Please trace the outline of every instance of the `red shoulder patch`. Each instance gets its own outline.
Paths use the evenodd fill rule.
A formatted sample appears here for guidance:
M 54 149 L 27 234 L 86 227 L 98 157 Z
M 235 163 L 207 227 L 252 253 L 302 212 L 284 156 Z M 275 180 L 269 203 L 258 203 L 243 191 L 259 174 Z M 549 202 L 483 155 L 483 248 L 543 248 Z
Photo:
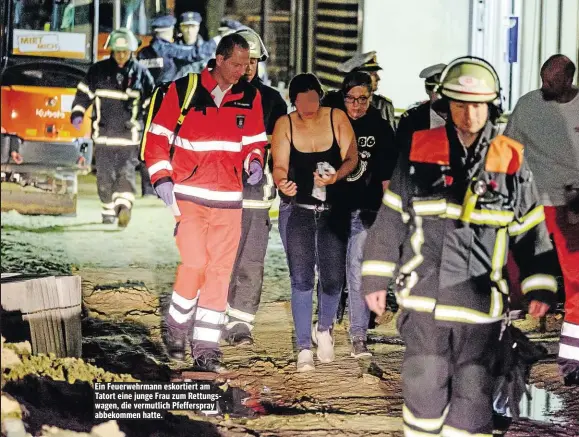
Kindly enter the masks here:
M 446 129 L 444 126 L 438 128 L 418 131 L 414 132 L 410 152 L 410 161 L 420 163 L 426 163 L 442 165 L 449 165 L 450 159 L 449 142 L 446 133 Z
M 523 162 L 523 153 L 524 149 L 523 145 L 516 141 L 503 135 L 499 135 L 491 141 L 487 155 L 485 165 L 485 170 L 489 172 L 502 173 L 511 175 L 516 173 L 520 168 Z

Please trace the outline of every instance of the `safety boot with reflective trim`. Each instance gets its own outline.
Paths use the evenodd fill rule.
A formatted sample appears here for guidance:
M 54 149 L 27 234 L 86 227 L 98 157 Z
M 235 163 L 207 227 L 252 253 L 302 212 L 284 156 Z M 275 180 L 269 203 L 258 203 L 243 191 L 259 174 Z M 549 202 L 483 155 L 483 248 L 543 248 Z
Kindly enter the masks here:
M 102 223 L 105 224 L 114 224 L 116 219 L 117 218 L 113 215 L 102 215 Z
M 211 348 L 201 347 L 198 345 L 192 344 L 191 354 L 193 361 L 194 370 L 201 371 L 218 373 L 222 373 L 226 371 L 226 369 L 222 364 L 222 352 L 217 348 Z
M 254 342 L 251 332 L 248 326 L 243 323 L 238 323 L 229 329 L 224 329 L 223 331 L 224 339 L 232 346 L 248 346 L 253 344 Z
M 184 360 L 185 356 L 185 348 L 187 337 L 187 330 L 183 329 L 179 329 L 168 325 L 164 338 L 165 343 L 167 350 L 168 355 L 173 359 L 178 360 Z

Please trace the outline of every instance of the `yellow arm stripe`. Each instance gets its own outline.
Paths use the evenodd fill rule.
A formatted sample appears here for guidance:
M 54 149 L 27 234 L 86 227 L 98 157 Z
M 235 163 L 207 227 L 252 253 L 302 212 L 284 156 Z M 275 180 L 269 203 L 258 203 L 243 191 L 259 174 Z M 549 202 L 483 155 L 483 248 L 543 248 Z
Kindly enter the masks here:
M 528 277 L 522 281 L 521 286 L 521 290 L 524 295 L 532 291 L 539 290 L 547 290 L 556 293 L 558 288 L 557 283 L 555 277 L 551 275 L 540 274 L 536 274 Z
M 509 225 L 508 230 L 510 236 L 517 236 L 528 231 L 537 225 L 545 220 L 544 209 L 543 205 L 539 205 L 524 216 L 515 222 Z
M 362 276 L 370 276 L 393 277 L 396 266 L 395 263 L 376 260 L 369 260 L 363 262 L 362 267 Z

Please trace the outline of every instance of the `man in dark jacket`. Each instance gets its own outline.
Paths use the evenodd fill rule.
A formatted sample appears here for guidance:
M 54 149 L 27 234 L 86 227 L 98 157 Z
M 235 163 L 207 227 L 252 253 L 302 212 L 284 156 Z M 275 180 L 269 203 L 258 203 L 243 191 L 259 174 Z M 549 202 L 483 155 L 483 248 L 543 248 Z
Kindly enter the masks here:
M 177 62 L 186 63 L 191 63 L 197 61 L 199 57 L 198 48 L 194 45 L 185 45 L 174 43 L 174 29 L 176 22 L 175 17 L 169 15 L 155 18 L 151 23 L 154 34 L 150 45 L 144 48 L 138 53 L 137 58 L 142 65 L 148 68 L 157 85 L 175 80 L 178 69 Z
M 71 123 L 79 129 L 86 110 L 92 105 L 93 130 L 92 135 L 95 146 L 98 191 L 102 206 L 102 221 L 109 224 L 114 223 L 117 217 L 119 227 L 125 227 L 129 222 L 136 189 L 135 184 L 135 167 L 142 131 L 142 118 L 154 86 L 153 79 L 147 69 L 139 64 L 133 57 L 133 52 L 139 47 L 136 38 L 130 30 L 121 28 L 111 33 L 108 45 L 112 51 L 112 56 L 108 59 L 100 61 L 91 66 L 85 78 L 78 84 L 71 114 Z
M 406 345 L 402 374 L 404 398 L 403 415 L 405 435 L 492 436 L 492 400 L 499 338 L 508 303 L 508 285 L 504 274 L 509 247 L 521 268 L 522 290 L 529 302 L 529 314 L 538 318 L 546 313 L 557 292 L 556 256 L 545 225 L 545 215 L 520 143 L 497 133 L 496 121 L 499 115 L 500 86 L 497 74 L 490 64 L 478 58 L 465 57 L 452 61 L 441 74 L 440 92 L 443 97 L 440 102 L 450 114 L 446 125 L 435 129 L 416 131 L 408 147 L 409 154 L 401 154 L 394 174 L 373 227 L 369 231 L 362 268 L 363 288 L 369 308 L 379 314 L 384 313 L 388 283 L 395 278 L 397 299 L 402 311 L 398 320 L 398 328 Z
M 414 132 L 420 130 L 431 129 L 442 126 L 446 123 L 446 114 L 442 114 L 438 112 L 433 108 L 433 104 L 439 99 L 435 89 L 440 79 L 440 75 L 446 66 L 445 64 L 437 64 L 424 68 L 418 76 L 425 80 L 425 90 L 428 96 L 427 100 L 407 110 L 400 118 L 398 125 L 397 134 L 399 141 L 404 143 L 408 141 Z
M 189 73 L 200 73 L 210 59 L 214 56 L 217 45 L 217 39 L 213 38 L 205 41 L 199 33 L 200 25 L 202 21 L 202 16 L 197 12 L 189 11 L 181 14 L 179 22 L 179 29 L 180 33 L 178 41 L 178 44 L 188 46 L 196 46 L 198 58 L 195 62 L 189 62 L 177 61 L 177 65 L 179 69 L 176 74 L 176 78 L 182 77 Z
M 276 190 L 271 173 L 270 144 L 266 148 L 264 163 L 264 176 L 259 184 L 249 185 L 247 175 L 243 175 L 244 190 L 243 195 L 242 230 L 237 256 L 230 283 L 227 312 L 229 320 L 225 330 L 225 338 L 233 345 L 253 344 L 251 332 L 255 316 L 259 305 L 263 282 L 264 264 L 270 228 L 269 210 L 276 195 Z M 265 129 L 269 141 L 277 119 L 287 113 L 287 105 L 277 90 L 263 84 L 257 75 L 258 63 L 267 60 L 268 54 L 259 35 L 251 30 L 245 29 L 236 32 L 248 41 L 250 49 L 250 64 L 246 72 L 245 79 L 257 88 L 261 94 Z
M 345 73 L 360 71 L 370 74 L 372 81 L 372 96 L 371 103 L 380 113 L 383 118 L 388 121 L 393 129 L 396 130 L 396 124 L 394 106 L 392 100 L 377 93 L 378 85 L 380 80 L 379 72 L 382 68 L 377 61 L 376 51 L 372 51 L 366 53 L 358 54 L 347 61 L 337 66 L 337 68 L 340 72 Z M 332 102 L 332 106 L 336 102 Z

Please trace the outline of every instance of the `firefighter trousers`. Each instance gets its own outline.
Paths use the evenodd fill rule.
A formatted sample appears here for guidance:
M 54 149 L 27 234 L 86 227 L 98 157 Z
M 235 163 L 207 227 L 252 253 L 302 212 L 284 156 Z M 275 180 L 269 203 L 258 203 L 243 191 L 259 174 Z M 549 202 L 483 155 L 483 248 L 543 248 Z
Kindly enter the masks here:
M 453 326 L 441 325 L 435 321 L 431 313 L 421 313 L 414 311 L 403 311 L 398 318 L 398 328 L 406 346 L 402 370 L 402 379 L 404 403 L 403 416 L 405 436 L 464 436 L 491 437 L 493 428 L 492 415 L 492 398 L 495 379 L 492 375 L 492 367 L 495 362 L 495 354 L 500 332 L 500 322 L 474 325 L 457 323 Z
M 242 213 L 241 236 L 229 287 L 228 307 L 227 312 L 229 319 L 226 329 L 231 329 L 240 324 L 244 324 L 250 331 L 253 327 L 254 318 L 259 306 L 263 282 L 264 264 L 271 225 L 268 209 L 244 208 Z
M 137 146 L 117 146 L 95 145 L 95 153 L 97 180 L 97 188 L 102 208 L 101 212 L 103 217 L 110 216 L 116 216 L 120 207 L 124 206 L 131 209 L 134 202 L 136 190 L 136 179 L 135 168 L 137 156 Z
M 190 325 L 193 342 L 200 347 L 217 348 L 219 344 L 221 329 L 224 323 L 230 279 L 240 239 L 242 209 L 226 209 L 209 207 L 186 201 L 177 201 L 180 212 L 175 230 L 175 237 L 182 261 L 178 267 L 174 289 L 175 293 L 189 302 L 195 302 L 196 311 L 189 311 L 193 318 Z
M 565 296 L 565 318 L 562 328 L 559 351 L 558 363 L 563 377 L 574 373 L 579 382 L 579 224 L 571 224 L 567 219 L 567 207 L 545 207 L 545 216 L 547 228 L 553 237 L 563 276 Z

